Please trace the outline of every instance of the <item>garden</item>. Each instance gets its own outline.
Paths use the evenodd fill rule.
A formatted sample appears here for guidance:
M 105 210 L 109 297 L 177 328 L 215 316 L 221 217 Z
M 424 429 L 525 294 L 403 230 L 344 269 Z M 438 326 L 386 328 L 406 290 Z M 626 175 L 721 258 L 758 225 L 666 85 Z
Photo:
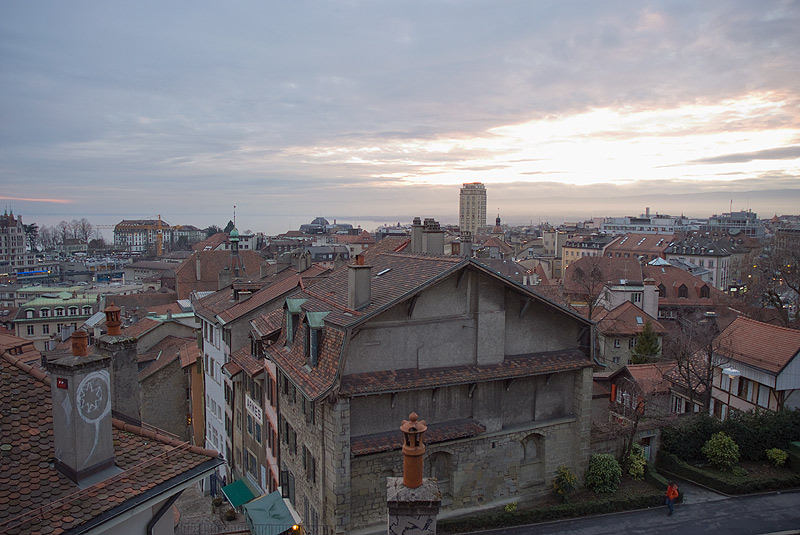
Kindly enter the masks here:
M 628 510 L 659 506 L 663 505 L 667 481 L 646 464 L 644 448 L 636 444 L 624 468 L 611 454 L 593 454 L 584 475 L 585 485 L 579 489 L 577 475 L 564 465 L 558 467 L 552 486 L 552 494 L 546 499 L 531 507 L 519 508 L 513 503 L 506 506 L 503 511 L 465 518 L 441 520 L 437 523 L 437 532 L 442 533 L 454 533 L 534 523 Z
M 762 411 L 743 413 L 733 413 L 725 422 L 706 415 L 696 415 L 683 421 L 678 425 L 662 430 L 662 446 L 658 456 L 658 469 L 665 473 L 685 478 L 723 493 L 735 495 L 761 491 L 800 487 L 800 448 L 796 443 L 800 438 L 800 410 L 778 412 Z
M 726 494 L 740 494 L 800 487 L 800 410 L 778 412 L 764 411 L 732 414 L 725 422 L 702 414 L 685 417 L 677 425 L 662 429 L 662 442 L 655 467 L 646 463 L 643 448 L 635 443 L 629 456 L 621 463 L 609 454 L 592 454 L 584 479 L 584 486 L 579 488 L 577 475 L 565 466 L 559 466 L 553 481 L 551 494 L 546 500 L 525 508 L 510 503 L 502 510 L 465 518 L 439 520 L 437 527 L 439 533 L 457 533 L 549 521 L 621 511 L 663 506 L 667 481 L 663 475 L 681 477 Z

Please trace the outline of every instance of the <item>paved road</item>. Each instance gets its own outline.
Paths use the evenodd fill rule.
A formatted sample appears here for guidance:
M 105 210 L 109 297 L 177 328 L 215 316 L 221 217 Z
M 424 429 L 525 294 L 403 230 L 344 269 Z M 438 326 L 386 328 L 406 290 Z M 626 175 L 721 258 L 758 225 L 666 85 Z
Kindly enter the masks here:
M 556 534 L 583 535 L 609 535 L 632 534 L 661 535 L 671 534 L 690 535 L 720 533 L 727 535 L 756 535 L 772 533 L 800 534 L 800 492 L 783 493 L 709 500 L 677 505 L 674 516 L 667 516 L 666 507 L 526 526 L 479 532 L 483 535 L 533 535 Z

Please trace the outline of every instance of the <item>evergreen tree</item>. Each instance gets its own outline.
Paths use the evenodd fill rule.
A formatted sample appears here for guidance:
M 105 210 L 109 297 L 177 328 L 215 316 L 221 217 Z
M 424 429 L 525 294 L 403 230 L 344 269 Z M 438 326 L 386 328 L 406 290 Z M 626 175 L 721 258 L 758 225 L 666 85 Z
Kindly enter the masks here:
M 634 364 L 643 364 L 655 360 L 659 352 L 660 348 L 658 337 L 653 328 L 651 323 L 648 319 L 644 325 L 642 331 L 637 338 L 637 341 L 633 349 L 631 361 Z

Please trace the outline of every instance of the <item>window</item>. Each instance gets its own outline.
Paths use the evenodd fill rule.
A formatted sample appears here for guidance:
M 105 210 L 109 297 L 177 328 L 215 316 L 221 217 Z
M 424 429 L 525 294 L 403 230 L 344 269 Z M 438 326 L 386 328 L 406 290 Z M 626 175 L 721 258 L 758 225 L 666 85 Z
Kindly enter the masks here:
M 701 298 L 709 298 L 710 296 L 710 291 L 708 286 L 704 284 L 701 288 Z
M 260 423 L 256 422 L 254 422 L 254 436 L 256 441 L 260 444 L 262 443 L 262 427 Z
M 731 383 L 731 377 L 723 373 L 720 377 L 720 388 L 724 391 L 730 391 Z
M 619 338 L 615 338 L 617 339 L 614 339 L 614 347 L 616 348 L 620 348 L 621 346 L 621 341 Z
M 659 297 L 661 298 L 665 298 L 666 296 L 666 291 L 665 287 L 663 283 L 660 283 L 657 288 Z
M 42 334 L 46 334 L 45 335 L 49 334 L 50 330 L 50 325 L 48 324 L 43 324 L 42 327 Z
M 59 307 L 55 309 L 55 314 L 57 317 L 61 317 L 64 316 L 64 308 Z
M 50 309 L 48 308 L 44 308 L 40 309 L 40 317 L 44 318 L 49 317 L 50 317 Z
M 679 288 L 678 293 L 679 298 L 688 298 L 688 289 L 686 285 L 682 284 Z
M 642 293 L 640 292 L 635 292 L 631 294 L 631 300 L 634 304 L 639 303 L 641 303 L 642 299 Z
M 759 384 L 758 388 L 758 392 L 757 403 L 760 407 L 768 408 L 769 404 L 769 397 L 770 389 L 767 385 Z
M 68 312 L 69 315 L 72 316 L 78 315 L 78 307 L 76 306 L 70 306 Z
M 250 414 L 247 414 L 247 430 L 248 434 L 252 436 L 253 434 L 253 420 Z
M 90 315 L 92 314 L 92 310 L 91 306 L 87 305 L 86 305 L 84 306 L 83 307 L 83 314 L 86 315 Z
M 29 309 L 25 311 L 26 316 L 24 316 L 28 319 L 30 319 L 34 318 L 34 310 L 30 309 Z
M 740 376 L 739 381 L 737 395 L 742 398 L 750 402 L 754 401 L 754 392 L 756 383 L 748 379 L 742 378 Z
M 32 325 L 28 325 L 27 328 L 27 335 L 31 336 L 34 335 L 34 326 Z
M 633 349 L 635 347 L 637 340 L 638 339 L 634 336 L 629 339 L 629 349 Z

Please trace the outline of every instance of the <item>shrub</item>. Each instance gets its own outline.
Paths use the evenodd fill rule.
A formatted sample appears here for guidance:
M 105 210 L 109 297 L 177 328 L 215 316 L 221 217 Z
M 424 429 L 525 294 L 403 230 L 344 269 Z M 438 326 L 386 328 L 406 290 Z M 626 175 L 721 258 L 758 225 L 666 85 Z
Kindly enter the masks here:
M 618 488 L 622 474 L 622 470 L 619 464 L 615 458 L 608 454 L 592 454 L 585 476 L 587 487 L 597 493 L 608 493 L 615 492 Z
M 505 505 L 504 510 L 508 513 L 514 513 L 517 509 L 517 504 L 516 502 L 512 502 Z
M 553 488 L 557 495 L 561 497 L 564 503 L 569 502 L 569 495 L 576 489 L 578 480 L 577 476 L 565 465 L 561 464 L 557 469 L 556 477 L 553 482 Z
M 236 519 L 237 515 L 236 511 L 232 508 L 229 508 L 223 512 L 222 515 L 223 520 L 228 521 L 232 521 Z
M 701 450 L 711 464 L 722 470 L 730 470 L 739 460 L 739 447 L 733 439 L 721 431 L 714 434 L 705 444 Z
M 788 453 L 780 448 L 773 448 L 766 450 L 767 458 L 771 463 L 777 467 L 783 466 L 788 458 Z
M 643 480 L 645 476 L 645 468 L 647 464 L 647 460 L 645 456 L 645 448 L 640 444 L 634 443 L 628 459 L 628 474 L 634 479 Z
M 707 414 L 700 413 L 682 418 L 677 425 L 664 428 L 662 432 L 662 449 L 676 455 L 680 458 L 689 461 L 695 461 L 706 460 L 701 451 L 706 441 L 716 432 L 721 430 L 722 423 L 717 419 Z

